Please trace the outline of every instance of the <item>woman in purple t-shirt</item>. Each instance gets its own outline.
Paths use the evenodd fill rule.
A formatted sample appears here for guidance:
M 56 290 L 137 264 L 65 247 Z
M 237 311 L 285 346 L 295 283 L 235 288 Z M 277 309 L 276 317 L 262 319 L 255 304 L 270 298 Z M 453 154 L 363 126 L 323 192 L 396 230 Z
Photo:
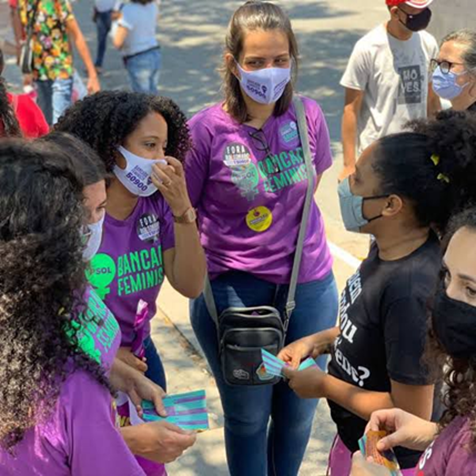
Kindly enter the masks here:
M 378 443 L 378 450 L 383 451 L 400 446 L 424 452 L 416 469 L 415 476 L 473 476 L 476 472 L 476 388 L 476 208 L 471 208 L 452 218 L 445 242 L 447 244 L 439 286 L 433 304 L 427 360 L 437 366 L 439 370 L 444 369 L 444 378 L 447 386 L 444 400 L 447 408 L 439 425 L 421 419 L 399 409 L 375 411 L 366 430 L 385 430 L 391 433 Z M 367 462 L 361 456 L 355 455 L 352 476 L 388 476 L 389 472 L 383 468 Z
M 158 414 L 164 410 L 162 399 L 164 391 L 140 372 L 115 357 L 121 341 L 120 329 L 116 319 L 91 286 L 87 287 L 84 298 L 87 308 L 79 317 L 81 327 L 78 331 L 78 339 L 81 349 L 104 367 L 114 390 L 126 393 L 134 404 L 140 405 L 143 400 L 154 401 Z M 98 156 L 87 144 L 68 133 L 52 132 L 38 141 L 57 145 L 69 158 L 71 165 L 83 178 L 84 205 L 87 213 L 88 223 L 85 229 L 86 244 L 83 254 L 84 260 L 89 261 L 95 256 L 101 243 L 102 229 L 105 216 L 107 199 L 106 190 L 106 170 Z M 194 443 L 195 435 L 187 434 L 174 425 L 163 422 L 141 424 L 121 428 L 122 436 L 132 452 L 137 455 L 140 464 L 147 474 L 156 476 L 166 474 L 163 463 L 173 461 L 188 447 Z
M 164 369 L 150 335 L 150 321 L 155 315 L 157 298 L 165 276 L 174 288 L 187 297 L 196 297 L 202 290 L 205 271 L 205 261 L 195 223 L 195 212 L 190 203 L 181 162 L 191 146 L 185 117 L 173 100 L 162 97 L 122 91 L 106 91 L 88 97 L 72 106 L 56 125 L 55 130 L 72 133 L 89 144 L 98 154 L 111 176 L 107 194 L 107 201 L 103 235 L 98 252 L 91 261 L 90 282 L 119 322 L 122 334 L 122 341 L 118 356 L 134 367 L 145 372 L 146 376 L 165 389 L 166 385 Z M 138 318 L 138 306 L 141 300 L 148 304 L 148 318 L 142 323 Z M 144 336 L 139 348 L 132 348 L 138 334 Z M 146 364 L 138 357 L 144 347 Z
M 226 41 L 224 80 L 225 100 L 198 113 L 189 123 L 194 146 L 186 161 L 187 183 L 193 206 L 198 207 L 201 241 L 205 251 L 215 299 L 219 314 L 226 308 L 273 305 L 282 310 L 286 299 L 308 182 L 293 100 L 293 86 L 297 72 L 298 47 L 289 19 L 280 8 L 270 3 L 250 2 L 238 9 L 232 17 Z M 275 468 L 276 474 L 297 475 L 310 435 L 317 400 L 305 401 L 298 399 L 285 385 L 250 387 L 233 387 L 224 382 L 219 362 L 216 327 L 201 296 L 191 304 L 192 325 L 217 381 L 225 414 L 225 430 L 228 464 L 231 475 L 261 476 Z M 326 240 L 322 216 L 317 205 L 312 202 L 297 290 L 297 306 L 290 320 L 286 343 L 335 325 L 338 302 L 331 257 Z M 324 115 L 316 102 L 303 97 L 313 164 L 318 183 L 324 171 L 332 165 L 329 135 Z M 325 366 L 325 356 L 319 364 Z
M 128 476 L 144 474 L 116 428 L 113 402 L 106 376 L 106 369 L 82 350 L 79 344 L 82 306 L 78 306 L 78 296 L 83 296 L 87 286 L 85 275 L 86 265 L 83 259 L 84 241 L 81 231 L 85 216 L 82 200 L 83 185 L 82 178 L 60 151 L 49 146 L 4 140 L 0 145 L 0 259 L 2 266 L 0 285 L 0 341 L 2 350 L 0 360 L 0 474 L 25 476 L 35 474 L 54 476 L 110 474 Z

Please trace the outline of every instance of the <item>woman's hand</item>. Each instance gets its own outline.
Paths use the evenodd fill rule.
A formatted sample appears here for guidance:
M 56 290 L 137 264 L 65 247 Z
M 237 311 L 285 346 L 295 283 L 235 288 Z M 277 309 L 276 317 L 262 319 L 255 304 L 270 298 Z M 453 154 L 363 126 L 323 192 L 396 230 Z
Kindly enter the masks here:
M 277 357 L 290 365 L 293 369 L 297 369 L 303 360 L 308 357 L 316 358 L 327 351 L 329 347 L 335 340 L 339 333 L 339 329 L 335 327 L 300 339 L 290 344 L 280 351 Z
M 188 209 L 192 207 L 190 199 L 188 194 L 183 166 L 177 159 L 170 157 L 166 157 L 167 165 L 161 163 L 153 165 L 152 181 L 165 198 L 174 216 L 181 217 Z
M 126 347 L 120 347 L 116 355 L 116 357 L 133 368 L 143 373 L 147 372 L 148 367 L 146 363 L 146 359 L 145 358 L 142 360 L 138 358 L 131 352 L 130 348 Z
M 371 461 L 366 460 L 360 451 L 354 453 L 352 462 L 352 466 L 350 476 L 391 476 L 392 473 L 386 468 L 380 465 L 377 465 Z
M 164 464 L 173 462 L 184 453 L 183 452 L 194 444 L 196 440 L 196 433 L 185 431 L 176 426 L 165 421 L 158 421 L 121 428 L 121 433 L 127 445 L 133 454 L 144 457 L 149 460 Z
M 157 413 L 163 417 L 167 416 L 162 400 L 165 395 L 164 390 L 149 379 L 140 372 L 116 357 L 111 368 L 110 379 L 110 383 L 115 390 L 124 392 L 128 395 L 132 403 L 134 404 L 139 415 L 142 416 L 142 400 L 147 400 L 153 402 Z
M 138 413 L 141 418 L 143 413 L 142 406 L 142 401 L 145 400 L 153 402 L 156 411 L 161 417 L 166 417 L 167 415 L 163 402 L 163 398 L 167 395 L 163 389 L 139 372 L 133 369 L 134 375 L 131 375 L 130 383 L 126 392 L 132 402 L 135 406 Z
M 414 450 L 423 451 L 432 443 L 436 436 L 438 429 L 436 424 L 422 419 L 403 410 L 394 408 L 387 410 L 380 410 L 373 413 L 367 426 L 366 431 L 372 430 L 374 431 L 385 430 L 391 433 L 391 434 L 381 439 L 377 445 L 377 449 L 382 452 L 393 448 L 399 446 Z
M 277 357 L 285 362 L 290 365 L 292 369 L 297 369 L 302 361 L 307 357 L 312 356 L 314 349 L 314 344 L 312 340 L 312 335 L 301 339 L 292 343 L 285 347 L 281 350 Z
M 326 398 L 325 386 L 325 382 L 327 378 L 327 374 L 317 367 L 310 368 L 302 371 L 294 370 L 284 367 L 283 372 L 286 378 L 288 378 L 290 388 L 301 398 Z

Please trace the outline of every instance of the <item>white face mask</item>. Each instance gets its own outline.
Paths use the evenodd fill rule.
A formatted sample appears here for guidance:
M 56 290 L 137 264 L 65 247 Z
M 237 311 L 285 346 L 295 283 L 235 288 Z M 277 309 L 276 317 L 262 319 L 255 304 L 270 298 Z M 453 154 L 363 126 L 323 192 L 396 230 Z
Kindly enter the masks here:
M 143 158 L 132 153 L 123 147 L 119 145 L 118 150 L 124 157 L 126 161 L 126 165 L 125 169 L 121 169 L 118 165 L 114 165 L 113 172 L 119 180 L 132 194 L 143 197 L 148 197 L 158 190 L 152 182 L 151 177 L 153 165 L 160 163 L 167 164 L 167 161 L 163 159 L 153 160 Z
M 83 251 L 83 257 L 84 261 L 90 261 L 95 256 L 99 249 L 101 244 L 102 238 L 103 226 L 105 218 L 105 211 L 103 216 L 98 222 L 87 225 L 88 231 L 85 235 L 88 241 L 84 250 Z
M 287 85 L 291 79 L 291 68 L 265 68 L 255 71 L 246 71 L 236 62 L 241 77 L 240 82 L 242 88 L 247 95 L 256 102 L 263 104 L 271 104 L 277 102 L 282 96 Z

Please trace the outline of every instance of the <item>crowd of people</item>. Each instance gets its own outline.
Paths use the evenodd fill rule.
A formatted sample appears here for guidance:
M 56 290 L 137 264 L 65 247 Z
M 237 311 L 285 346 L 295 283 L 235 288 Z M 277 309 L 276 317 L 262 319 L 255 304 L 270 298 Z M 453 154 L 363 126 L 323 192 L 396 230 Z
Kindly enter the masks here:
M 439 45 L 427 31 L 433 0 L 385 0 L 389 18 L 357 42 L 341 81 L 345 94 L 342 127 L 344 162 L 336 188 L 345 229 L 372 237 L 368 256 L 348 282 L 339 300 L 322 214 L 316 201 L 310 199 L 333 162 L 327 121 L 317 101 L 295 93 L 300 49 L 288 14 L 274 3 L 249 0 L 234 11 L 228 27 L 223 58 L 223 100 L 187 118 L 175 101 L 157 94 L 162 52 L 156 38 L 158 6 L 154 0 L 96 1 L 93 15 L 98 35 L 97 57 L 94 63 L 68 0 L 20 0 L 10 2 L 21 66 L 31 54 L 30 72 L 23 71 L 38 91 L 38 104 L 30 96 L 12 94 L 0 78 L 0 475 L 164 476 L 167 466 L 195 443 L 198 436 L 164 420 L 139 424 L 117 417 L 118 391 L 142 414 L 142 400 L 152 401 L 158 415 L 167 416 L 162 400 L 167 388 L 166 368 L 152 339 L 150 326 L 164 280 L 190 301 L 190 323 L 216 380 L 224 412 L 227 464 L 231 476 L 297 476 L 307 449 L 318 399 L 327 399 L 336 429 L 327 467 L 329 476 L 365 476 L 394 474 L 359 452 L 359 439 L 370 430 L 387 432 L 377 445 L 382 453 L 393 448 L 403 476 L 476 475 L 476 251 L 476 68 L 476 31 L 462 30 L 448 34 Z M 108 34 L 122 53 L 133 91 L 99 91 Z M 73 43 L 88 69 L 88 96 L 73 103 Z M 261 361 L 262 347 L 283 360 L 285 380 L 270 377 Z M 302 371 L 297 367 L 310 356 L 318 364 Z

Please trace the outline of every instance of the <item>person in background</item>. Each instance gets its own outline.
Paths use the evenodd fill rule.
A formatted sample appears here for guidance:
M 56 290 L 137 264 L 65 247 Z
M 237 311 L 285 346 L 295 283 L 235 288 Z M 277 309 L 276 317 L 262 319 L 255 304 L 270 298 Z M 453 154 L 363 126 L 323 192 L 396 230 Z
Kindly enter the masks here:
M 340 84 L 345 88 L 345 102 L 342 123 L 342 137 L 344 160 L 344 167 L 339 176 L 340 180 L 354 173 L 356 158 L 373 142 L 386 135 L 401 131 L 404 124 L 410 120 L 432 116 L 441 109 L 440 101 L 431 88 L 429 70 L 430 60 L 437 56 L 438 46 L 434 37 L 425 31 L 430 22 L 431 16 L 430 6 L 433 0 L 386 0 L 390 16 L 390 20 L 374 29 L 357 42 Z
M 201 240 L 206 252 L 212 289 L 219 314 L 229 307 L 276 306 L 282 313 L 286 301 L 308 182 L 296 112 L 293 103 L 294 87 L 298 66 L 298 47 L 289 16 L 274 3 L 249 1 L 236 10 L 229 23 L 224 60 L 224 100 L 196 114 L 190 121 L 193 148 L 186 161 L 187 183 L 193 206 L 199 208 Z M 191 323 L 216 379 L 225 415 L 225 438 L 229 471 L 232 476 L 263 476 L 267 474 L 294 476 L 298 474 L 310 436 L 317 400 L 300 400 L 285 384 L 252 386 L 234 386 L 226 383 L 221 369 L 216 327 L 202 296 L 191 302 Z M 337 289 L 332 269 L 332 261 L 325 234 L 323 218 L 317 204 L 312 201 L 296 294 L 296 307 L 289 322 L 286 338 L 287 343 L 335 325 L 338 307 Z M 332 164 L 329 135 L 325 117 L 320 107 L 313 99 L 302 97 L 309 133 L 314 188 L 318 187 L 323 174 Z M 262 378 L 254 370 L 247 383 Z M 327 360 L 324 355 L 319 362 L 324 366 Z
M 18 8 L 16 13 L 24 31 L 32 21 L 33 27 L 33 33 L 32 37 L 33 45 L 33 80 L 38 96 L 38 104 L 42 110 L 49 125 L 56 123 L 58 119 L 72 103 L 73 83 L 73 54 L 70 44 L 74 44 L 86 67 L 88 74 L 87 90 L 90 94 L 99 91 L 100 86 L 96 71 L 85 39 L 75 18 L 69 0 L 18 0 Z M 17 38 L 18 43 L 22 42 L 23 38 Z
M 464 29 L 447 35 L 442 41 L 440 51 L 437 58 L 432 59 L 431 64 L 431 68 L 433 72 L 433 90 L 443 99 L 450 100 L 453 110 L 467 110 L 472 112 L 476 112 L 476 31 Z
M 97 48 L 95 64 L 97 74 L 102 74 L 103 63 L 107 45 L 107 39 L 112 25 L 114 8 L 116 4 L 116 0 L 95 0 L 93 16 L 93 20 L 96 24 L 97 32 Z
M 474 476 L 476 472 L 476 389 L 476 246 L 476 208 L 470 208 L 453 217 L 444 243 L 445 253 L 437 292 L 433 300 L 428 349 L 426 359 L 434 365 L 440 373 L 442 369 L 447 386 L 444 400 L 447 408 L 439 424 L 423 420 L 400 409 L 381 410 L 373 413 L 366 429 L 375 431 L 386 430 L 389 434 L 378 442 L 377 447 L 381 452 L 398 446 L 424 451 L 414 476 Z M 391 476 L 387 469 L 365 461 L 360 454 L 355 454 L 352 476 Z
M 121 50 L 125 67 L 129 75 L 133 91 L 158 94 L 158 87 L 162 58 L 160 47 L 156 37 L 157 24 L 159 15 L 158 0 L 132 0 L 123 6 L 116 27 L 113 31 L 113 43 L 115 47 Z
M 4 67 L 4 58 L 2 50 L 0 48 L 0 137 L 16 137 L 23 136 L 26 138 L 36 138 L 48 133 L 49 127 L 41 110 L 33 100 L 26 94 L 15 95 L 7 91 L 5 79 L 1 77 Z
M 0 259 L 2 265 L 0 285 L 0 339 L 2 351 L 0 361 L 0 474 L 5 475 L 29 476 L 33 474 L 54 475 L 140 476 L 144 475 L 115 425 L 115 414 L 106 368 L 80 348 L 79 342 L 82 324 L 79 316 L 84 308 L 83 296 L 87 286 L 82 229 L 85 222 L 82 178 L 56 148 L 14 139 L 5 139 L 0 142 Z M 111 354 L 119 347 L 119 340 L 113 338 Z
M 349 476 L 352 453 L 356 451 L 370 415 L 378 409 L 398 407 L 426 419 L 438 419 L 440 415 L 439 399 L 434 406 L 434 380 L 423 358 L 426 340 L 427 302 L 434 292 L 441 261 L 440 243 L 435 230 L 443 233 L 452 214 L 467 202 L 476 200 L 476 118 L 464 112 L 443 111 L 433 120 L 415 120 L 408 131 L 384 137 L 365 150 L 356 165 L 356 172 L 338 185 L 343 220 L 348 231 L 373 234 L 376 240 L 367 258 L 347 283 L 341 299 L 339 327 L 301 339 L 283 350 L 279 356 L 296 367 L 304 357 L 318 355 L 330 346 L 333 352 L 327 373 L 319 369 L 310 369 L 302 372 L 286 371 L 290 385 L 302 398 L 327 398 L 338 433 L 329 457 L 329 471 L 334 476 Z M 421 454 L 397 447 L 396 454 L 404 475 L 412 476 Z

